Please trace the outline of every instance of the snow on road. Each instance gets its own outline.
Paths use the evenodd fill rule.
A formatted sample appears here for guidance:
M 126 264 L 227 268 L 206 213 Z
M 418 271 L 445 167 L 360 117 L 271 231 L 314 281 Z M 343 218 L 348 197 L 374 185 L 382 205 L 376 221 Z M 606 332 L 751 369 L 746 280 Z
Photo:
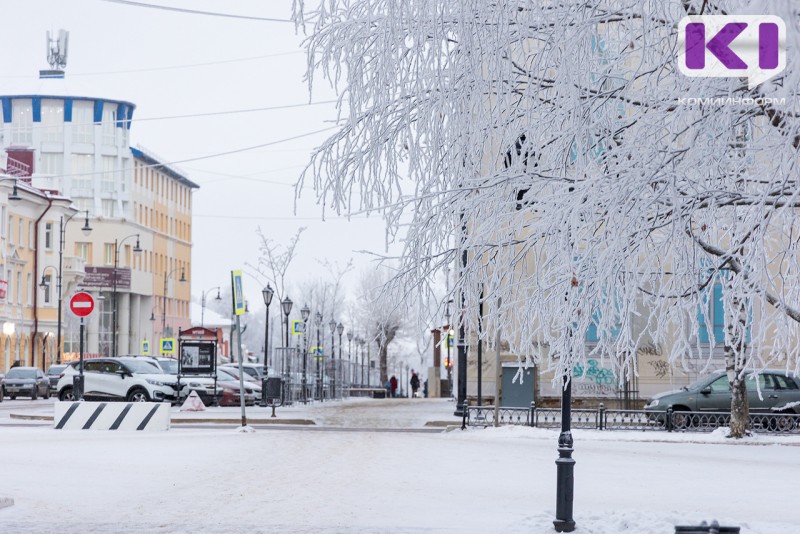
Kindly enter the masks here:
M 178 430 L 153 434 L 53 430 L 49 428 L 0 428 L 0 448 L 4 453 L 1 495 L 14 498 L 15 506 L 0 510 L 0 531 L 5 532 L 154 532 L 425 533 L 430 532 L 551 533 L 555 502 L 556 431 L 526 428 L 475 429 L 434 434 L 354 432 L 314 432 L 260 429 L 252 434 L 237 433 L 231 425 L 203 430 Z M 575 514 L 579 533 L 608 534 L 623 532 L 673 534 L 675 524 L 694 524 L 717 517 L 721 523 L 742 526 L 742 533 L 759 534 L 794 531 L 800 523 L 800 513 L 790 503 L 796 500 L 800 465 L 800 438 L 758 438 L 737 447 L 719 436 L 677 435 L 678 442 L 642 441 L 662 438 L 665 434 L 576 431 Z M 315 418 L 319 424 L 353 427 L 392 423 L 411 428 L 429 420 L 452 420 L 453 403 L 439 400 L 391 401 L 375 400 L 299 407 L 291 416 Z

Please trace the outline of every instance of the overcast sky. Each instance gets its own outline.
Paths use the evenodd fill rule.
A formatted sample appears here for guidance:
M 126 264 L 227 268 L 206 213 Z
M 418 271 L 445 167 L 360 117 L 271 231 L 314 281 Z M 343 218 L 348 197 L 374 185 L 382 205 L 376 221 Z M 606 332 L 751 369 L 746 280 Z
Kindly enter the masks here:
M 5 29 L 1 34 L 4 66 L 0 75 L 4 95 L 20 85 L 35 83 L 39 69 L 46 68 L 46 31 L 69 30 L 68 87 L 76 94 L 132 101 L 137 106 L 131 131 L 131 145 L 141 145 L 169 163 L 280 141 L 330 127 L 336 112 L 331 104 L 305 105 L 330 100 L 336 96 L 328 87 L 321 87 L 310 97 L 304 80 L 305 59 L 294 24 L 174 12 L 99 0 L 16 0 L 4 2 Z M 301 240 L 289 283 L 299 284 L 309 277 L 325 277 L 327 272 L 316 261 L 324 258 L 344 264 L 352 256 L 358 271 L 371 261 L 356 250 L 384 251 L 384 224 L 376 216 L 348 221 L 330 216 L 324 222 L 311 190 L 305 191 L 295 213 L 294 185 L 313 148 L 332 132 L 328 131 L 267 147 L 175 165 L 201 186 L 194 194 L 192 292 L 197 299 L 204 289 L 229 284 L 231 270 L 259 262 L 257 229 L 283 244 L 302 226 L 308 227 Z M 145 0 L 149 3 L 247 16 L 289 20 L 292 0 L 242 0 L 226 3 L 204 0 Z M 294 105 L 286 109 L 183 118 L 165 117 Z M 262 286 L 250 277 L 245 279 L 246 297 L 263 305 L 259 292 Z M 347 284 L 355 287 L 357 274 L 350 274 Z

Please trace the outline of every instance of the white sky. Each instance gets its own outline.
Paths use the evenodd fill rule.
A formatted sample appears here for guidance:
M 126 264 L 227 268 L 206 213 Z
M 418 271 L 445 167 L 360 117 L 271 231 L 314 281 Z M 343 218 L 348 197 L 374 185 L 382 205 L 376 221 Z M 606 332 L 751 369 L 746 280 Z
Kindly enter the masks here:
M 181 13 L 118 4 L 97 0 L 39 0 L 7 2 L 4 6 L 5 27 L 0 39 L 4 53 L 0 93 L 7 94 L 12 86 L 35 83 L 39 69 L 46 68 L 45 31 L 63 29 L 70 31 L 67 81 L 72 91 L 92 96 L 128 100 L 136 104 L 130 144 L 140 144 L 167 161 L 178 161 L 285 139 L 329 127 L 335 111 L 332 104 L 196 118 L 141 121 L 136 119 L 302 104 L 310 102 L 304 81 L 305 57 L 299 47 L 302 40 L 291 23 L 254 21 Z M 294 214 L 293 186 L 312 149 L 327 134 L 318 134 L 266 148 L 176 165 L 201 187 L 194 195 L 192 294 L 198 298 L 203 289 L 229 284 L 231 270 L 259 261 L 257 228 L 283 244 L 302 226 L 308 227 L 301 240 L 289 284 L 300 284 L 306 278 L 328 276 L 315 260 L 324 258 L 344 264 L 353 256 L 357 269 L 345 283 L 355 287 L 359 269 L 370 261 L 354 250 L 384 251 L 384 224 L 376 216 L 349 221 L 332 218 L 323 222 L 312 191 L 306 191 Z M 195 9 L 289 20 L 292 0 L 241 0 L 234 2 L 159 0 L 159 4 Z M 263 307 L 259 283 L 247 277 L 244 289 L 251 304 Z M 325 86 L 312 97 L 314 102 L 330 100 L 335 95 Z M 185 68 L 170 67 L 259 57 L 272 57 Z M 111 74 L 110 71 L 139 71 Z
M 437 434 L 259 429 L 255 418 L 268 418 L 269 409 L 253 407 L 247 410 L 248 421 L 258 428 L 252 434 L 237 433 L 233 424 L 191 430 L 175 425 L 167 432 L 57 431 L 51 427 L 13 428 L 7 415 L 19 401 L 7 401 L 0 413 L 0 449 L 4 451 L 2 497 L 14 498 L 14 506 L 0 510 L 4 532 L 78 532 L 239 533 L 243 532 L 340 533 L 508 533 L 553 534 L 558 429 L 517 427 L 459 430 Z M 674 534 L 674 525 L 694 525 L 717 518 L 724 526 L 740 526 L 742 534 L 796 533 L 800 515 L 795 505 L 800 467 L 797 452 L 799 437 L 758 435 L 732 443 L 719 430 L 712 434 L 575 430 L 575 534 Z M 277 409 L 278 418 L 310 418 L 320 427 L 352 427 L 421 428 L 425 421 L 453 421 L 453 403 L 443 399 L 353 400 Z M 238 420 L 238 408 L 219 408 L 201 413 Z M 42 414 L 53 414 L 52 406 L 39 399 Z M 174 417 L 187 416 L 173 408 Z

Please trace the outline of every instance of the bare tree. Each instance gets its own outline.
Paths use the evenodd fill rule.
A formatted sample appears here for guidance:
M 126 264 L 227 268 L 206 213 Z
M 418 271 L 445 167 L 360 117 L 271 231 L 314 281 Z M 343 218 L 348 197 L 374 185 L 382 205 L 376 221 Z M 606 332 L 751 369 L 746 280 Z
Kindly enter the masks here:
M 800 10 L 796 3 L 749 0 L 672 0 L 568 2 L 510 1 L 295 0 L 295 21 L 312 30 L 307 42 L 310 85 L 320 73 L 343 92 L 341 128 L 316 151 L 305 174 L 323 201 L 339 211 L 382 210 L 392 236 L 405 224 L 406 241 L 399 271 L 408 286 L 424 287 L 445 264 L 460 265 L 453 292 L 464 297 L 460 315 L 474 331 L 478 298 L 501 303 L 487 313 L 483 330 L 488 341 L 501 321 L 513 351 L 564 376 L 585 359 L 584 334 L 594 327 L 600 339 L 590 356 L 606 359 L 620 382 L 636 373 L 633 356 L 643 343 L 663 344 L 675 366 L 723 350 L 733 391 L 733 436 L 743 436 L 746 426 L 745 379 L 764 367 L 780 365 L 796 376 L 800 370 L 800 283 L 797 156 L 800 143 L 800 70 L 789 64 L 785 71 L 753 89 L 737 78 L 690 78 L 679 74 L 678 21 L 688 14 L 775 13 L 786 22 L 789 49 L 800 46 Z M 719 289 L 725 324 L 715 326 L 710 306 Z M 443 245 L 451 234 L 455 248 Z
M 371 268 L 363 272 L 360 281 L 359 302 L 360 322 L 364 325 L 366 332 L 366 342 L 375 343 L 378 353 L 381 384 L 385 384 L 388 378 L 387 370 L 388 362 L 388 348 L 403 327 L 405 307 L 392 291 L 389 283 L 393 275 L 392 271 L 386 265 L 376 268 Z

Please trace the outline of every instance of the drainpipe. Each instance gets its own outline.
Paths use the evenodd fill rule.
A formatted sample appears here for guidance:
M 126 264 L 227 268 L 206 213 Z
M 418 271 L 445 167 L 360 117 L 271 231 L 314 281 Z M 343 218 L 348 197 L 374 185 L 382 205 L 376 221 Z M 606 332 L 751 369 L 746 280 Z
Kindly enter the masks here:
M 37 344 L 38 328 L 38 287 L 36 283 L 38 272 L 39 246 L 39 223 L 52 206 L 53 200 L 49 195 L 46 197 L 48 202 L 47 206 L 37 219 L 34 226 L 34 251 L 33 294 L 33 305 L 34 327 L 33 334 L 30 345 L 30 350 L 31 364 L 33 367 L 35 360 L 35 349 Z M 42 370 L 46 371 L 46 363 L 44 360 L 44 350 L 42 356 Z

